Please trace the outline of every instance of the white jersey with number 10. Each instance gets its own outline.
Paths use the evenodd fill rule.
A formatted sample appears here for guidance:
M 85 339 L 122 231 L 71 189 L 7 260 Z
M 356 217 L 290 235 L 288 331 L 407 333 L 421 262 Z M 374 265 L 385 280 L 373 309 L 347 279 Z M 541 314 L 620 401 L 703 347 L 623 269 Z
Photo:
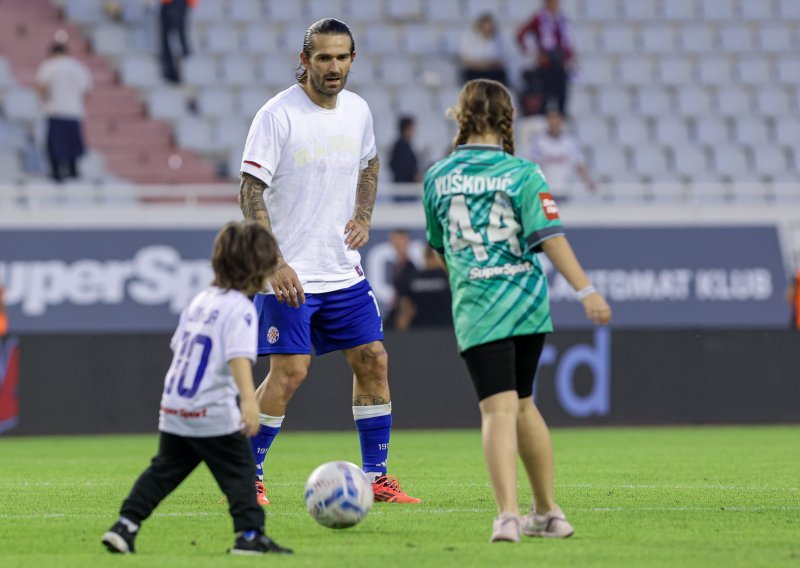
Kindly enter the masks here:
M 258 318 L 253 304 L 242 292 L 212 286 L 197 295 L 181 314 L 179 324 L 170 343 L 174 356 L 166 376 L 160 411 L 159 430 L 176 435 L 191 437 L 206 437 L 229 435 L 241 429 L 241 415 L 237 402 L 238 390 L 227 363 L 234 358 L 247 358 L 255 363 L 256 355 Z

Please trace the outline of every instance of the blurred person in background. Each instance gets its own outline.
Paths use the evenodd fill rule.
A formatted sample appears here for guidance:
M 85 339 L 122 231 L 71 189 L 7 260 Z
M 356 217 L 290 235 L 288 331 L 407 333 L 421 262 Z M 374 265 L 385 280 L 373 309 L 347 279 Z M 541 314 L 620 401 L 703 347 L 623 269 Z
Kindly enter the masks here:
M 410 234 L 405 229 L 396 229 L 389 233 L 388 240 L 394 251 L 394 258 L 391 271 L 391 283 L 395 293 L 394 294 L 393 301 L 385 322 L 386 326 L 390 329 L 397 329 L 397 312 L 399 300 L 399 291 L 405 288 L 407 281 L 411 279 L 419 270 L 409 256 L 409 249 L 411 241 Z
M 568 87 L 570 75 L 575 69 L 576 57 L 566 16 L 560 11 L 560 0 L 544 0 L 543 7 L 527 22 L 519 30 L 517 38 L 520 49 L 525 53 L 529 52 L 528 38 L 531 34 L 534 38 L 536 50 L 534 73 L 540 84 L 542 90 L 541 113 L 547 108 L 551 101 L 555 103 L 562 115 L 567 116 Z M 531 82 L 531 78 L 527 77 L 526 83 Z
M 790 281 L 786 291 L 786 301 L 790 304 L 792 317 L 791 322 L 791 326 L 793 329 L 800 330 L 800 268 L 798 268 Z
M 263 462 L 282 425 L 289 402 L 308 374 L 312 356 L 341 351 L 352 370 L 352 412 L 360 440 L 363 469 L 372 482 L 375 501 L 418 504 L 421 500 L 407 495 L 387 469 L 392 421 L 387 354 L 383 342 L 383 324 L 375 295 L 362 269 L 359 249 L 368 242 L 378 183 L 379 165 L 371 111 L 365 100 L 345 87 L 356 55 L 354 38 L 348 25 L 338 19 L 326 18 L 313 23 L 305 32 L 295 84 L 270 99 L 255 116 L 247 138 L 241 164 L 240 205 L 245 218 L 258 221 L 274 234 L 280 247 L 278 263 L 271 286 L 254 296 L 259 316 L 259 354 L 271 357 L 268 378 L 258 387 L 261 429 L 253 439 L 258 494 L 262 504 L 268 504 L 263 481 Z
M 543 252 L 575 291 L 588 319 L 597 325 L 610 322 L 611 310 L 603 297 L 594 289 L 565 237 L 557 207 L 538 165 L 514 156 L 513 105 L 508 90 L 498 82 L 477 79 L 464 85 L 453 111 L 458 129 L 451 155 L 433 165 L 425 174 L 423 199 L 428 242 L 445 260 L 453 293 L 453 316 L 457 341 L 478 395 L 484 451 L 497 509 L 489 542 L 507 541 L 518 542 L 522 534 L 538 537 L 565 538 L 573 535 L 573 528 L 555 501 L 553 455 L 548 427 L 532 399 L 533 383 L 547 333 L 553 332 L 546 278 L 536 253 Z M 530 512 L 520 519 L 517 483 L 517 456 L 523 463 L 533 495 Z
M 462 81 L 466 82 L 473 79 L 484 78 L 495 80 L 505 84 L 507 83 L 505 52 L 496 21 L 491 13 L 486 12 L 480 15 L 464 33 L 461 40 L 460 53 L 462 72 Z
M 565 118 L 558 109 L 550 109 L 547 114 L 547 128 L 529 141 L 522 153 L 522 157 L 530 160 L 540 166 L 550 189 L 555 195 L 563 197 L 574 195 L 573 186 L 573 173 L 577 173 L 589 191 L 595 193 L 597 189 L 594 181 L 589 174 L 585 158 L 576 138 L 565 130 Z
M 161 0 L 160 15 L 160 37 L 162 73 L 164 78 L 173 83 L 180 83 L 180 76 L 178 58 L 173 49 L 172 40 L 173 35 L 177 36 L 183 57 L 188 57 L 191 52 L 186 29 L 189 9 L 194 7 L 199 0 Z
M 43 110 L 47 120 L 46 146 L 51 169 L 51 176 L 57 182 L 62 182 L 65 178 L 78 178 L 77 159 L 86 152 L 82 132 L 82 121 L 85 115 L 85 101 L 92 84 L 90 71 L 83 63 L 68 54 L 66 44 L 62 42 L 54 42 L 50 48 L 50 56 L 39 67 L 36 74 L 37 89 L 43 102 Z
M 444 327 L 452 327 L 451 296 L 448 275 L 441 260 L 429 245 L 425 250 L 425 264 L 422 270 L 417 271 L 401 283 L 397 289 L 397 308 L 395 318 L 395 329 L 402 331 L 413 329 Z
M 4 337 L 8 332 L 8 319 L 5 302 L 5 289 L 0 285 L 0 337 Z
M 389 165 L 395 183 L 415 183 L 421 181 L 421 175 L 419 169 L 418 160 L 415 152 L 412 143 L 416 130 L 416 123 L 414 118 L 410 116 L 401 116 L 398 121 L 398 136 L 391 149 Z

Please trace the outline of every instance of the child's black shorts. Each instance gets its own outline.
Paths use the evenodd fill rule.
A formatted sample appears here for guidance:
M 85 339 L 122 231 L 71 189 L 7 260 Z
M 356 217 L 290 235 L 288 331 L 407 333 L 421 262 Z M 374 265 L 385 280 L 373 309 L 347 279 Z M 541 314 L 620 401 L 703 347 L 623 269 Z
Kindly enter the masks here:
M 545 340 L 545 333 L 511 337 L 472 347 L 461 353 L 467 365 L 479 399 L 480 400 L 505 391 L 516 390 L 520 399 L 532 396 L 534 378 Z

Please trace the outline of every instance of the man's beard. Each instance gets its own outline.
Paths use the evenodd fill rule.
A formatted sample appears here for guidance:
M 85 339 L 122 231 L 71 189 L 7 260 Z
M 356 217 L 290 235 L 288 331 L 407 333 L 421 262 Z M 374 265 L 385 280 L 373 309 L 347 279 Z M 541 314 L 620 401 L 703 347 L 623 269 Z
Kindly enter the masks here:
M 312 87 L 316 93 L 325 96 L 335 96 L 344 89 L 349 75 L 349 70 L 348 72 L 339 76 L 335 75 L 330 75 L 323 77 L 318 77 L 309 71 L 309 79 Z M 333 77 L 341 79 L 340 83 L 335 87 L 327 87 L 325 84 L 326 79 Z

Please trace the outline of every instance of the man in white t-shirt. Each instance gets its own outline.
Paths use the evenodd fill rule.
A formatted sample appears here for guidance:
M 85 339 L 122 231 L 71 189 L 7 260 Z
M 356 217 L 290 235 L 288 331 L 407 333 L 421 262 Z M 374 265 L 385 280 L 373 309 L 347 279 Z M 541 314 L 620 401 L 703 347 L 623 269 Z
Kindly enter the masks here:
M 92 85 L 91 76 L 87 67 L 77 59 L 67 54 L 66 44 L 57 42 L 51 46 L 51 56 L 39 66 L 36 76 L 37 87 L 43 100 L 43 110 L 47 120 L 47 151 L 51 167 L 51 175 L 55 181 L 60 182 L 67 178 L 78 178 L 77 159 L 84 154 L 85 149 L 81 128 L 81 123 L 85 114 L 84 102 L 88 92 Z
M 419 503 L 403 492 L 395 478 L 387 475 L 387 459 L 391 425 L 391 408 L 382 322 L 375 297 L 365 278 L 357 249 L 367 242 L 376 193 L 379 166 L 370 108 L 361 97 L 344 89 L 356 52 L 350 27 L 336 19 L 324 19 L 312 24 L 305 34 L 297 83 L 272 98 L 256 113 L 247 138 L 241 167 L 240 204 L 245 218 L 259 221 L 273 233 L 280 247 L 278 265 L 270 288 L 254 298 L 259 317 L 259 355 L 270 355 L 270 372 L 257 391 L 261 410 L 259 434 L 252 439 L 258 479 L 256 486 L 262 504 L 268 504 L 263 483 L 263 460 L 281 426 L 288 401 L 307 376 L 313 350 L 318 355 L 341 350 L 353 371 L 353 413 L 360 439 L 363 469 L 372 478 L 376 501 Z
M 575 137 L 564 131 L 564 117 L 557 109 L 552 109 L 547 114 L 547 128 L 533 139 L 527 146 L 524 157 L 539 165 L 553 194 L 563 197 L 575 196 L 573 173 L 577 173 L 589 191 L 596 192 L 596 186 L 589 174 L 584 156 Z

